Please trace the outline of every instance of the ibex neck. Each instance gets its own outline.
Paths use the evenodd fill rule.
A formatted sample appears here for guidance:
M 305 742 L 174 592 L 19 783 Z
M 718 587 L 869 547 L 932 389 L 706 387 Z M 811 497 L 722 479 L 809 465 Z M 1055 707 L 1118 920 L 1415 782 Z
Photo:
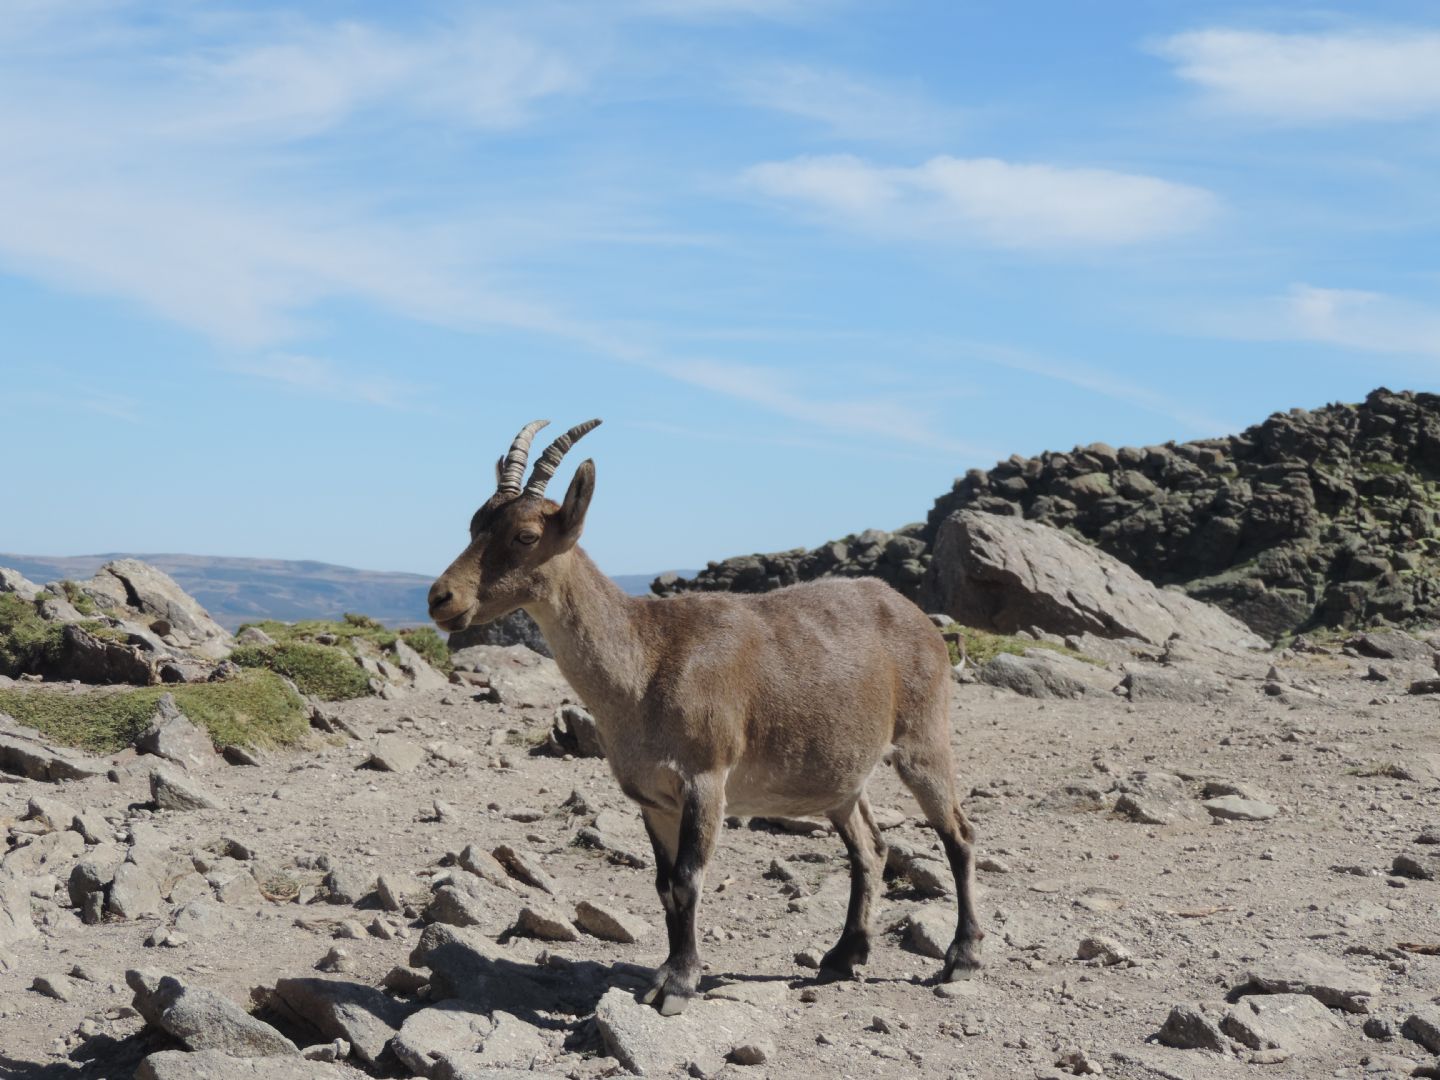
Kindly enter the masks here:
M 648 679 L 649 667 L 636 624 L 637 606 L 646 602 L 628 596 L 588 558 L 579 547 L 552 560 L 548 593 L 526 608 L 541 629 L 561 671 L 592 711 L 607 713 L 632 707 L 638 700 Z

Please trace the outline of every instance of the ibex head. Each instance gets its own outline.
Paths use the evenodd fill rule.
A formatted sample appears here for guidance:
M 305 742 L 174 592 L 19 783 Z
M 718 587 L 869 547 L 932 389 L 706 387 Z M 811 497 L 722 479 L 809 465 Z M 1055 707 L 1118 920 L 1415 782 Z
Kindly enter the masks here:
M 543 568 L 548 561 L 576 546 L 595 484 L 595 466 L 588 458 L 579 467 L 561 504 L 544 497 L 545 487 L 572 444 L 602 422 L 596 418 L 571 428 L 543 451 L 522 491 L 521 485 L 533 436 L 549 422 L 541 419 L 526 425 L 516 436 L 507 454 L 497 462 L 497 490 L 471 518 L 469 544 L 429 590 L 429 615 L 442 630 L 453 632 L 501 617 L 535 599 L 544 586 Z

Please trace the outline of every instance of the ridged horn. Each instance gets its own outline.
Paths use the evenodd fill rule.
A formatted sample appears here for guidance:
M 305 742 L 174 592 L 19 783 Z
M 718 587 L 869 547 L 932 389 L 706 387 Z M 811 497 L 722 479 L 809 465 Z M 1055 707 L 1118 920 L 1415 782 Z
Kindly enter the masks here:
M 548 424 L 549 420 L 536 420 L 524 426 L 514 439 L 508 452 L 503 461 L 497 486 L 497 493 L 518 496 L 521 492 L 521 483 L 523 479 L 531 443 L 536 433 Z
M 603 422 L 597 418 L 574 426 L 549 445 L 536 463 L 525 489 L 526 495 L 543 496 L 546 486 L 558 467 L 563 457 L 575 442 Z

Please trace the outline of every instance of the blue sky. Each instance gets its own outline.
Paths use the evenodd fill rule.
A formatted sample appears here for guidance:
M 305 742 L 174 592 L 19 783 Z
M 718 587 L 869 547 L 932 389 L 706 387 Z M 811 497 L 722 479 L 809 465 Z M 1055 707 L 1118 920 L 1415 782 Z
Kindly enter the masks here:
M 585 544 L 611 573 L 652 571 L 918 520 L 957 474 L 1005 456 L 1098 441 L 1138 444 L 1230 433 L 1278 409 L 1360 399 L 1371 387 L 1440 388 L 1440 21 L 1432 4 L 1252 5 L 1113 0 L 1103 5 L 951 0 L 609 0 L 605 3 L 252 3 L 7 0 L 0 24 L 0 451 L 11 465 L 0 505 L 0 550 L 52 554 L 131 550 L 317 559 L 379 569 L 438 571 L 462 545 L 470 511 L 493 490 L 493 462 L 524 421 L 606 419 L 582 444 L 600 471 Z

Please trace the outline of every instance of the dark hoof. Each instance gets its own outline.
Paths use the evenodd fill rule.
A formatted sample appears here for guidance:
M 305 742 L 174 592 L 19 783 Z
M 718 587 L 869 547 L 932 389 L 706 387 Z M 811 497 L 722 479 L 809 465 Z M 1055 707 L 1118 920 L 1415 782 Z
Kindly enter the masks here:
M 641 1003 L 651 1005 L 663 1016 L 678 1015 L 689 1005 L 695 994 L 695 979 L 687 979 L 663 967 L 658 970 L 650 986 L 639 998 Z
M 968 979 L 981 969 L 983 965 L 980 955 L 980 944 L 978 940 L 969 943 L 954 942 L 948 951 L 945 963 L 940 974 L 940 982 L 952 982 Z
M 864 964 L 868 961 L 869 947 L 868 940 L 843 939 L 821 958 L 818 978 L 822 981 L 850 980 L 856 978 L 855 966 Z

